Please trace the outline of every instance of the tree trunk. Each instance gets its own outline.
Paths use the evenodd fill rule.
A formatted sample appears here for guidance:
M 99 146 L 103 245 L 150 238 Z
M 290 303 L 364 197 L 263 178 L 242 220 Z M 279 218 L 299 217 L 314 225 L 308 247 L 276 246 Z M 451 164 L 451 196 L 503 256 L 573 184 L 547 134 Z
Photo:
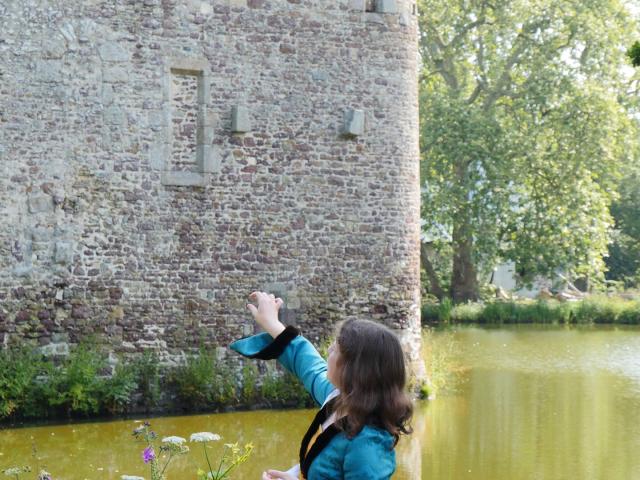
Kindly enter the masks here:
M 427 243 L 421 243 L 421 263 L 427 275 L 429 282 L 430 287 L 429 288 L 430 293 L 438 298 L 438 300 L 442 300 L 445 296 L 445 293 L 441 287 L 440 283 L 434 268 L 429 258 L 429 254 L 431 253 L 431 249 Z
M 477 272 L 472 258 L 473 248 L 473 244 L 470 230 L 463 220 L 457 222 L 453 229 L 452 241 L 454 250 L 451 289 L 451 296 L 455 304 L 456 303 L 479 300 L 479 286 L 477 276 Z

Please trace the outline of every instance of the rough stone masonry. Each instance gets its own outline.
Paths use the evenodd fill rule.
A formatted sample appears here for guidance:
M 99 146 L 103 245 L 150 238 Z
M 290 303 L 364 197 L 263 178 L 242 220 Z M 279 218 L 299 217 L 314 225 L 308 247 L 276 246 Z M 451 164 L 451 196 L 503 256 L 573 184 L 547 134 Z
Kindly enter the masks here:
M 419 356 L 419 169 L 417 74 L 417 17 L 412 0 L 0 0 L 0 344 L 29 340 L 48 354 L 61 355 L 87 335 L 97 336 L 115 354 L 156 348 L 166 362 L 175 362 L 200 343 L 222 345 L 253 330 L 246 296 L 255 289 L 270 291 L 285 299 L 285 322 L 298 324 L 306 335 L 316 340 L 330 334 L 337 321 L 354 317 L 382 321 L 399 332 L 413 361 Z

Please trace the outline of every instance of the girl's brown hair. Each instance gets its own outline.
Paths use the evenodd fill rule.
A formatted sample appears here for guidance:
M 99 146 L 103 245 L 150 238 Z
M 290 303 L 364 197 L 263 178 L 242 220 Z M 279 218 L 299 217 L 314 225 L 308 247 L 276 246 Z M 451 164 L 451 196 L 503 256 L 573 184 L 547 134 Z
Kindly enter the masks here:
M 394 447 L 397 443 L 401 434 L 408 434 L 412 431 L 409 424 L 413 409 L 412 404 L 405 390 L 406 374 L 403 350 L 397 337 L 390 329 L 380 324 L 366 320 L 349 320 L 341 325 L 336 342 L 339 352 L 337 363 L 340 379 L 340 395 L 336 398 L 333 408 L 338 419 L 336 426 L 351 437 L 357 435 L 365 425 L 373 425 L 386 430 L 395 438 Z

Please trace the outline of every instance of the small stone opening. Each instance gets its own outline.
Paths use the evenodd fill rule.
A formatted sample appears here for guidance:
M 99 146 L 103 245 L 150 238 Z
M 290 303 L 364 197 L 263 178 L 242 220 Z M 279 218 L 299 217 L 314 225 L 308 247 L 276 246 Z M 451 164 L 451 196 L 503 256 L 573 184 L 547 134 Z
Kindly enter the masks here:
M 376 6 L 377 0 L 366 0 L 365 3 L 365 12 L 376 12 Z
M 172 140 L 169 171 L 197 171 L 197 132 L 200 127 L 198 115 L 198 96 L 199 72 L 177 69 L 171 69 L 171 120 Z

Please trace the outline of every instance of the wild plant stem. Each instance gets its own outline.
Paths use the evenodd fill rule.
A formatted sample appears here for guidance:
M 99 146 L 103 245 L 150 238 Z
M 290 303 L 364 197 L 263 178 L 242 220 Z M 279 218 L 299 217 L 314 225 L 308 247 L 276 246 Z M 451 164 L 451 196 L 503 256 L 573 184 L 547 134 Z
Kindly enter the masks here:
M 218 476 L 224 460 L 224 448 L 226 448 L 227 447 L 223 447 L 223 454 L 220 460 L 220 462 L 217 470 L 215 475 L 215 479 L 213 480 L 220 480 L 218 479 L 223 478 L 225 477 L 220 477 Z
M 206 460 L 211 474 L 213 475 L 212 467 L 211 466 L 208 455 L 206 449 L 206 443 L 203 443 L 203 446 Z
M 218 478 L 220 479 L 224 479 L 226 475 L 226 474 L 237 464 L 233 463 L 223 472 L 221 477 Z
M 164 472 L 165 471 L 173 456 L 173 453 L 170 452 L 169 457 L 162 470 L 160 474 L 161 478 L 163 476 Z

